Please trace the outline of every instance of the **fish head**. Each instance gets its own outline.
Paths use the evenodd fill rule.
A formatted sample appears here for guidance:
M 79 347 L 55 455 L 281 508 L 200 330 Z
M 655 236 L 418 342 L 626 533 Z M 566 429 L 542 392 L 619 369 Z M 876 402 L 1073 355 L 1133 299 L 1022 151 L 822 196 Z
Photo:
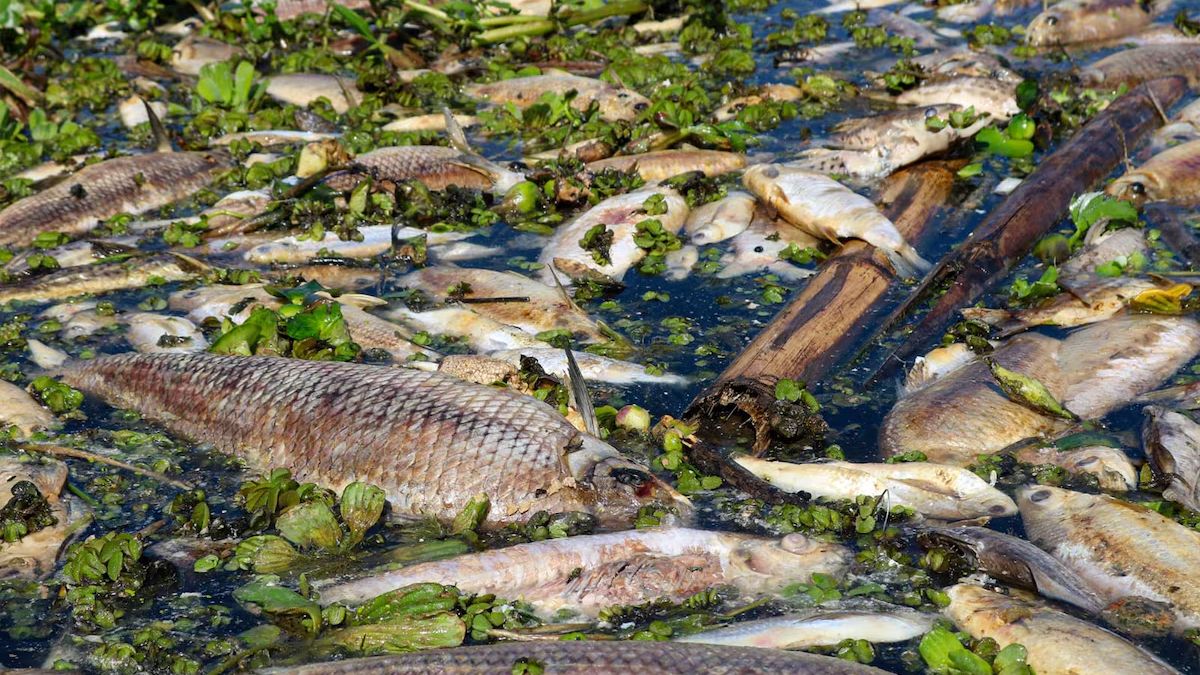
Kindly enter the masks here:
M 840 544 L 822 541 L 795 532 L 777 539 L 754 537 L 742 537 L 730 553 L 731 566 L 740 573 L 733 575 L 736 584 L 743 592 L 770 592 L 792 583 L 809 581 L 812 575 L 819 573 L 840 577 L 852 562 L 852 552 Z
M 1161 181 L 1152 173 L 1141 171 L 1132 171 L 1113 181 L 1105 190 L 1108 195 L 1131 202 L 1139 206 L 1148 202 L 1160 200 L 1163 191 Z
M 1032 20 L 1026 29 L 1027 43 L 1033 46 L 1045 46 L 1057 44 L 1062 41 L 1062 30 L 1068 19 L 1056 9 L 1050 9 L 1039 14 Z
M 649 99 L 634 91 L 626 89 L 619 89 L 614 92 L 598 97 L 599 111 L 603 119 L 617 121 L 633 121 L 643 111 L 648 109 L 651 104 Z
M 1041 547 L 1053 546 L 1067 539 L 1069 511 L 1079 507 L 1075 503 L 1081 497 L 1086 499 L 1092 496 L 1063 489 L 1041 485 L 1028 485 L 1017 490 L 1017 503 L 1025 530 L 1030 541 Z
M 1124 452 L 1116 448 L 1098 446 L 1075 451 L 1067 463 L 1069 470 L 1078 473 L 1087 473 L 1097 476 L 1101 488 L 1105 490 L 1118 491 L 1132 490 L 1137 488 L 1137 475 L 1136 470 Z
M 567 457 L 572 473 L 577 479 L 591 485 L 595 495 L 597 515 L 603 525 L 626 526 L 633 521 L 641 507 L 656 504 L 672 508 L 678 513 L 681 524 L 690 519 L 693 509 L 691 501 L 652 473 L 648 467 L 620 456 L 609 444 L 589 435 L 581 434 L 581 447 Z

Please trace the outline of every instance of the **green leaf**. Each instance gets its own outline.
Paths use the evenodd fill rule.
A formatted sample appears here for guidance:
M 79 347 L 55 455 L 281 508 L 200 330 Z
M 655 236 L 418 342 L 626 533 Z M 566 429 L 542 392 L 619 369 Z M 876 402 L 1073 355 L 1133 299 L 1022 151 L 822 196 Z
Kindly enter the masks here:
M 378 46 L 382 45 L 374 34 L 368 22 L 354 11 L 342 5 L 334 3 L 330 5 L 331 12 L 374 45 Z
M 490 508 L 490 500 L 488 495 L 480 493 L 471 498 L 461 511 L 457 514 L 452 523 L 451 532 L 459 535 L 476 532 L 486 519 Z
M 994 127 L 988 127 L 977 133 L 975 137 L 976 141 L 984 144 L 988 152 L 1011 158 L 1020 158 L 1032 155 L 1034 147 L 1031 141 L 1011 138 Z
M 990 675 L 992 669 L 983 659 L 966 649 L 955 634 L 943 628 L 936 628 L 924 636 L 919 645 L 918 650 L 930 671 L 937 673 L 978 673 L 982 675 Z
M 326 550 L 335 550 L 340 544 L 343 532 L 332 511 L 324 502 L 316 501 L 297 504 L 280 514 L 276 521 L 276 527 L 284 538 L 302 548 L 310 548 L 314 547 Z
M 1103 221 L 1131 223 L 1138 223 L 1138 215 L 1136 207 L 1131 203 L 1116 199 L 1099 192 L 1094 192 L 1081 195 L 1071 202 L 1069 211 L 1071 219 L 1076 228 L 1075 233 L 1070 240 L 1073 249 L 1082 241 L 1084 236 L 1095 223 Z
M 795 402 L 800 399 L 804 390 L 804 385 L 792 379 L 784 378 L 776 382 L 775 391 L 775 396 L 776 400 Z
M 265 613 L 286 615 L 295 614 L 307 615 L 308 621 L 306 627 L 314 633 L 321 627 L 321 610 L 317 603 L 307 599 L 290 589 L 275 585 L 279 578 L 267 575 L 259 578 L 235 590 L 233 595 L 240 603 L 258 605 Z
M 466 635 L 466 624 L 455 614 L 444 612 L 426 617 L 401 617 L 382 623 L 354 626 L 331 632 L 317 643 L 327 647 L 339 647 L 356 653 L 367 654 L 403 653 L 417 650 L 456 647 L 462 643 Z
M 232 107 L 236 110 L 245 110 L 248 105 L 255 78 L 257 74 L 252 64 L 248 61 L 243 61 L 238 64 L 234 80 L 234 87 L 231 99 Z
M 993 376 L 1006 396 L 1013 401 L 1041 413 L 1073 421 L 1079 420 L 1077 416 L 1062 406 L 1041 382 L 1031 377 L 1014 372 L 1001 366 L 993 359 L 988 358 L 986 362 Z
M 349 530 L 354 541 L 360 540 L 365 533 L 379 521 L 386 504 L 386 495 L 381 488 L 361 482 L 354 482 L 345 488 L 339 502 L 339 510 L 343 521 Z

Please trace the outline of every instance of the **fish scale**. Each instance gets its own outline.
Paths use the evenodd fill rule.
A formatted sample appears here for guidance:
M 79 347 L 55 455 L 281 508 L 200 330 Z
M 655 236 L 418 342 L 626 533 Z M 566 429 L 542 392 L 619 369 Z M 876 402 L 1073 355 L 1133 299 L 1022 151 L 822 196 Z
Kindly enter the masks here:
M 126 354 L 70 364 L 60 374 L 64 381 L 122 407 L 131 408 L 181 434 L 242 457 L 256 470 L 289 467 L 298 480 L 314 482 L 339 491 L 353 481 L 366 481 L 384 488 L 396 514 L 451 519 L 474 494 L 485 493 L 491 498 L 491 523 L 512 522 L 533 509 L 590 512 L 609 522 L 627 522 L 641 505 L 661 496 L 674 500 L 678 495 L 651 477 L 645 467 L 624 459 L 608 444 L 581 434 L 548 404 L 511 391 L 471 384 L 441 374 L 357 364 L 192 353 L 188 354 Z M 642 484 L 629 485 L 629 470 L 643 476 Z M 623 472 L 611 481 L 603 469 Z
M 208 184 L 231 163 L 229 155 L 222 151 L 153 153 L 111 159 L 88 166 L 54 186 L 16 202 L 0 212 L 0 245 L 27 243 L 42 231 L 57 231 L 72 235 L 84 234 L 99 221 L 121 213 L 141 213 L 187 197 Z

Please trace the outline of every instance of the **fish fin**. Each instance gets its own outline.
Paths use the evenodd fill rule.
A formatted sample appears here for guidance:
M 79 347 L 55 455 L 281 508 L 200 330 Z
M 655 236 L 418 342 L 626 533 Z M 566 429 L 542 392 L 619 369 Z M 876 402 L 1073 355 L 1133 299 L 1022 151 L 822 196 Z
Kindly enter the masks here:
M 389 305 L 388 301 L 382 299 L 368 294 L 356 293 L 344 293 L 335 297 L 327 291 L 317 291 L 314 295 L 336 301 L 342 304 L 349 305 L 360 308 L 368 308 Z
M 186 270 L 197 272 L 205 272 L 213 269 L 210 265 L 198 259 L 178 252 L 168 251 L 168 254 L 177 260 Z
M 442 110 L 446 126 L 446 134 L 451 146 L 462 152 L 474 155 L 476 153 L 471 147 L 466 137 L 465 132 L 448 107 L 443 107 Z
M 935 482 L 917 478 L 888 478 L 889 482 L 900 484 L 931 493 L 949 496 L 957 496 L 958 492 L 944 485 Z
M 898 275 L 904 277 L 920 279 L 925 272 L 932 268 L 932 264 L 921 257 L 911 245 L 904 244 L 899 251 L 884 251 L 887 257 Z
M 765 266 L 767 270 L 784 278 L 795 281 L 806 279 L 816 274 L 816 270 L 800 267 L 782 260 Z
M 171 140 L 161 120 L 149 102 L 143 98 L 140 99 L 147 114 L 148 119 L 155 141 L 155 148 L 157 152 L 164 153 L 174 152 L 174 148 Z
M 584 377 L 574 357 L 572 350 L 568 347 L 564 349 L 566 355 L 568 367 L 568 388 L 576 408 L 582 417 L 588 433 L 599 438 L 599 427 L 594 408 Z
M 772 185 L 772 192 L 775 198 L 780 202 L 784 204 L 791 204 L 790 200 L 789 200 L 785 191 L 778 185 Z

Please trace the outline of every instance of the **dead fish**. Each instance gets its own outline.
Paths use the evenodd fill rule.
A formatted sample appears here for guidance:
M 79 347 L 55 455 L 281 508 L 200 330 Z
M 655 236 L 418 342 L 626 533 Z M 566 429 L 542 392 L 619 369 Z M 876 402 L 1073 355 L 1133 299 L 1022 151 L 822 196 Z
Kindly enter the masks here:
M 381 128 L 385 131 L 408 132 L 440 132 L 447 129 L 445 114 L 431 114 L 411 116 L 395 120 L 386 124 Z M 478 117 L 471 115 L 454 115 L 455 121 L 463 128 L 468 128 L 478 124 Z
M 753 218 L 757 202 L 754 196 L 742 191 L 731 191 L 723 198 L 700 206 L 692 210 L 684 224 L 684 229 L 692 243 L 702 246 L 721 242 L 736 236 L 748 228 Z
M 486 354 L 504 350 L 545 347 L 547 343 L 540 341 L 530 333 L 461 307 L 447 307 L 417 312 L 402 306 L 383 312 L 387 318 L 400 323 L 412 330 L 435 335 L 459 336 L 476 352 Z
M 452 185 L 464 188 L 506 193 L 512 186 L 524 180 L 524 176 L 474 154 L 450 147 L 423 146 L 396 146 L 379 148 L 356 157 L 345 171 L 334 172 L 327 176 L 324 182 L 335 190 L 348 191 L 364 178 L 395 181 L 417 180 L 432 190 L 443 190 Z
M 1200 85 L 1200 45 L 1190 44 L 1168 44 L 1143 46 L 1116 52 L 1084 68 L 1079 76 L 1086 86 L 1115 89 L 1122 85 L 1132 88 L 1146 81 L 1160 77 L 1183 76 L 1187 78 L 1190 86 Z
M 292 20 L 304 14 L 315 14 L 322 15 L 329 11 L 330 0 L 274 0 L 274 14 L 279 20 L 284 21 Z M 371 8 L 369 0 L 344 0 L 336 3 L 356 11 Z M 251 0 L 250 4 L 260 13 L 263 2 L 261 0 Z
M 870 25 L 877 25 L 886 29 L 889 34 L 912 39 L 917 49 L 935 49 L 941 47 L 942 41 L 936 33 L 924 24 L 903 14 L 883 9 L 875 9 L 868 12 L 867 20 Z
M 965 343 L 954 343 L 943 347 L 935 348 L 923 356 L 916 357 L 914 364 L 907 374 L 900 392 L 902 396 L 910 394 L 942 377 L 975 360 L 976 354 Z
M 361 240 L 342 240 L 335 232 L 326 232 L 320 240 L 305 239 L 298 235 L 292 235 L 254 246 L 243 255 L 246 261 L 259 264 L 281 263 L 294 264 L 306 262 L 320 257 L 333 256 L 358 259 L 368 259 L 391 252 L 394 240 L 401 241 L 415 238 L 424 237 L 427 245 L 435 247 L 463 240 L 472 236 L 471 232 L 434 232 L 410 227 L 396 228 L 385 226 L 364 226 L 358 229 Z
M 10 285 L 0 285 L 0 304 L 17 300 L 43 302 L 87 294 L 146 287 L 151 281 L 162 280 L 167 282 L 193 280 L 210 268 L 203 263 L 182 254 L 165 253 L 147 257 L 105 262 L 74 268 L 67 268 Z
M 208 228 L 202 235 L 207 239 L 243 234 L 251 227 L 253 217 L 266 211 L 273 198 L 266 190 L 242 190 L 227 194 L 210 207 L 202 211 L 200 215 L 204 218 Z
M 973 107 L 979 113 L 987 113 L 993 120 L 1004 121 L 1021 112 L 1015 98 L 1016 83 L 979 76 L 958 76 L 944 79 L 940 78 L 927 80 L 917 87 L 904 92 L 895 98 L 897 104 L 911 106 L 926 106 L 938 104 L 956 104 L 964 108 Z
M 1016 643 L 1026 646 L 1027 662 L 1037 673 L 1050 674 L 1084 673 L 1116 675 L 1130 673 L 1161 675 L 1177 675 L 1177 671 L 1154 656 L 1115 634 L 1090 623 L 1053 609 L 967 584 L 959 584 L 944 590 L 950 597 L 950 605 L 943 611 L 957 626 L 977 639 L 992 638 L 1002 647 Z
M 1165 150 L 1153 156 L 1138 168 L 1128 172 L 1111 183 L 1105 190 L 1107 194 L 1139 204 L 1155 201 L 1167 201 L 1185 206 L 1200 203 L 1200 172 L 1196 168 L 1200 163 L 1200 141 L 1191 141 Z
M 991 355 L 1001 367 L 1038 379 L 1064 407 L 1085 420 L 1101 417 L 1139 394 L 1152 390 L 1200 351 L 1200 327 L 1193 320 L 1159 316 L 1123 316 L 1082 328 L 1060 340 L 1037 334 L 1021 334 L 1004 341 Z M 885 419 L 879 437 L 885 455 L 922 451 L 930 461 L 959 466 L 970 464 L 978 454 L 993 453 L 1026 438 L 1051 434 L 1065 429 L 1066 421 L 1040 413 L 1011 400 L 1000 391 L 987 365 L 978 358 L 899 400 Z
M 815 274 L 815 270 L 798 266 L 790 261 L 781 259 L 780 254 L 790 247 L 800 250 L 808 249 L 819 250 L 823 242 L 812 235 L 780 218 L 773 217 L 766 208 L 759 205 L 754 210 L 749 226 L 730 240 L 730 250 L 719 259 L 722 267 L 717 274 L 718 278 L 729 278 L 768 271 L 790 280 L 800 280 Z
M 316 142 L 339 138 L 341 134 L 326 132 L 305 131 L 282 129 L 271 129 L 267 130 L 254 130 L 223 135 L 211 141 L 212 146 L 227 146 L 239 141 L 244 141 L 258 144 L 266 147 L 278 145 L 285 145 Z
M 1064 0 L 1044 11 L 1034 18 L 1026 29 L 1027 43 L 1034 46 L 1051 46 L 1113 39 L 1134 33 L 1149 25 L 1155 16 L 1166 8 L 1171 3 L 1151 0 Z
M 788 492 L 806 492 L 815 497 L 834 499 L 852 499 L 860 495 L 886 495 L 891 504 L 908 507 L 928 517 L 946 520 L 955 520 L 1016 515 L 1017 505 L 1007 496 L 970 471 L 957 467 L 921 462 L 887 464 L 883 463 L 852 463 L 838 461 L 800 464 L 766 460 L 742 455 L 733 461 L 773 486 Z
M 65 339 L 74 339 L 91 335 L 118 323 L 115 315 L 106 313 L 102 315 L 96 312 L 97 301 L 77 301 L 54 305 L 42 311 L 38 316 L 55 320 L 62 324 L 59 336 Z
M 668 373 L 651 374 L 645 367 L 638 364 L 586 352 L 574 352 L 574 357 L 585 379 L 589 382 L 602 382 L 612 384 L 624 384 L 647 383 L 669 385 L 681 385 L 690 382 L 686 377 Z M 520 367 L 522 357 L 535 359 L 545 372 L 560 379 L 567 378 L 568 368 L 565 352 L 561 349 L 547 347 L 506 350 L 490 353 L 491 357 L 505 361 L 514 366 Z
M 12 500 L 36 498 L 29 489 L 34 488 L 47 501 L 53 522 L 35 531 L 29 532 L 12 542 L 0 541 L 0 579 L 39 579 L 49 576 L 54 570 L 58 556 L 63 547 L 91 521 L 91 510 L 80 500 L 63 490 L 69 472 L 65 464 L 56 460 L 7 454 L 0 456 L 0 508 L 9 506 Z
M 236 58 L 248 56 L 243 48 L 208 37 L 194 34 L 186 37 L 180 41 L 172 48 L 169 66 L 175 72 L 198 77 L 203 66 L 213 63 L 226 62 Z
M 931 267 L 902 236 L 891 221 L 869 200 L 826 176 L 787 165 L 768 164 L 751 167 L 743 175 L 743 184 L 762 201 L 777 210 L 784 219 L 816 236 L 837 242 L 845 238 L 859 238 L 878 248 L 886 254 L 898 273 L 904 276 L 915 276 Z
M 997 337 L 1005 337 L 1038 326 L 1074 327 L 1109 319 L 1125 311 L 1130 301 L 1146 291 L 1157 289 L 1160 285 L 1149 279 L 1124 276 L 1104 279 L 1102 283 L 1095 283 L 1090 286 L 1091 302 L 1086 302 L 1069 293 L 1061 293 L 1026 309 L 1011 310 L 974 307 L 961 309 L 961 314 L 965 319 L 983 322 L 995 328 Z
M 598 104 L 600 116 L 607 121 L 633 121 L 639 113 L 650 106 L 650 100 L 634 91 L 596 79 L 566 74 L 555 73 L 509 79 L 485 84 L 467 84 L 462 91 L 468 96 L 502 106 L 511 103 L 521 109 L 531 106 L 545 93 L 564 95 L 572 91 L 577 92 L 570 105 L 579 110 L 587 110 L 594 101 Z
M 1107 292 L 1108 280 L 1098 274 L 1097 267 L 1115 261 L 1124 265 L 1135 256 L 1149 259 L 1151 251 L 1146 241 L 1145 232 L 1139 228 L 1127 228 L 1111 231 L 1092 227 L 1084 238 L 1084 247 L 1062 263 L 1059 268 L 1059 285 L 1086 303 L 1095 304 L 1101 301 Z
M 431 650 L 381 657 L 350 659 L 304 666 L 288 666 L 263 672 L 303 675 L 421 675 L 429 673 L 454 673 L 458 675 L 493 675 L 510 672 L 521 660 L 537 663 L 547 675 L 627 675 L 631 673 L 652 673 L 658 675 L 734 675 L 750 673 L 792 673 L 810 675 L 883 675 L 886 671 L 833 657 L 806 653 L 723 646 L 630 641 L 585 641 L 505 642 L 496 644 Z
M 1200 425 L 1181 413 L 1154 406 L 1145 408 L 1146 418 L 1142 431 L 1144 448 L 1158 479 L 1167 481 L 1163 496 L 1194 511 L 1200 510 Z
M 29 260 L 32 255 L 41 255 L 53 257 L 60 269 L 87 265 L 109 257 L 137 251 L 136 245 L 137 237 L 124 237 L 118 240 L 79 240 L 49 249 L 28 249 L 17 254 L 4 266 L 4 270 L 15 279 L 30 273 Z
M 624 172 L 637 172 L 646 182 L 658 182 L 686 172 L 700 171 L 709 176 L 719 175 L 739 170 L 746 166 L 745 154 L 713 150 L 664 150 L 639 154 L 618 156 L 591 162 L 586 165 L 587 170 L 597 172 L 608 169 Z
M 161 101 L 146 102 L 139 96 L 135 95 L 123 100 L 118 103 L 118 113 L 123 125 L 129 129 L 148 122 L 149 118 L 146 109 L 146 105 L 151 106 L 157 116 L 161 119 L 167 119 L 167 104 Z
M 588 535 L 534 542 L 386 571 L 356 580 L 316 586 L 322 603 L 359 604 L 392 590 L 416 583 L 432 581 L 453 585 L 468 593 L 499 593 L 528 602 L 546 616 L 565 610 L 592 617 L 607 606 L 639 604 L 662 597 L 678 600 L 715 585 L 733 585 L 747 595 L 771 594 L 791 582 L 807 582 L 814 572 L 841 577 L 853 556 L 847 548 L 793 533 L 780 538 L 672 527 Z
M 1048 464 L 1058 466 L 1073 474 L 1089 474 L 1095 476 L 1101 489 L 1116 492 L 1123 492 L 1137 489 L 1137 471 L 1126 454 L 1118 448 L 1103 446 L 1089 446 L 1068 450 L 1059 450 L 1053 447 L 1043 447 L 1032 445 L 1020 449 L 1013 455 L 1017 460 L 1026 464 L 1037 465 Z
M 266 88 L 266 94 L 283 103 L 306 107 L 319 99 L 325 98 L 335 112 L 341 114 L 362 102 L 362 93 L 357 89 L 354 77 L 315 73 L 282 73 L 269 76 Z
M 1200 626 L 1200 588 L 1194 582 L 1200 559 L 1200 533 L 1145 507 L 1104 495 L 1093 495 L 1045 486 L 1029 486 L 1019 490 L 1017 500 L 1028 539 L 1055 557 L 1087 581 L 1089 586 L 1110 603 L 1127 596 L 1136 596 L 1170 604 L 1177 619 L 1175 628 L 1179 631 Z
M 805 97 L 805 92 L 801 88 L 787 84 L 774 83 L 764 85 L 754 94 L 734 99 L 717 109 L 713 114 L 714 120 L 719 122 L 734 119 L 743 108 L 769 101 L 776 102 L 794 101 Z M 855 47 L 852 42 L 851 48 Z
M 908 608 L 880 603 L 878 607 L 872 606 L 871 611 L 817 609 L 770 618 L 735 623 L 729 626 L 675 638 L 676 642 L 794 650 L 838 644 L 844 640 L 863 639 L 873 643 L 891 643 L 912 640 L 931 630 L 936 615 L 925 614 Z
M 418 289 L 439 303 L 461 299 L 470 303 L 468 307 L 476 313 L 535 334 L 560 328 L 585 336 L 589 341 L 604 342 L 612 335 L 611 331 L 606 335 L 605 328 L 594 320 L 559 289 L 513 272 L 446 266 L 425 267 L 399 278 L 398 283 L 404 287 Z M 515 298 L 525 298 L 519 301 L 507 301 Z M 486 302 L 493 297 L 496 302 Z
M 49 188 L 11 204 L 0 212 L 0 245 L 25 244 L 44 231 L 55 231 L 73 235 L 83 235 L 100 221 L 120 213 L 138 214 L 161 207 L 188 196 L 207 185 L 233 163 L 229 155 L 221 151 L 202 152 L 159 152 L 110 159 L 88 166 Z
M 995 54 L 969 49 L 962 49 L 953 51 L 937 51 L 912 58 L 913 63 L 921 67 L 936 82 L 952 81 L 958 78 L 967 78 L 988 79 L 1014 86 L 1023 81 L 1024 77 L 1005 66 Z
M 689 211 L 686 201 L 676 191 L 666 188 L 644 188 L 639 190 L 611 197 L 602 201 L 570 222 L 557 228 L 538 259 L 547 268 L 552 266 L 572 279 L 596 274 L 615 282 L 620 282 L 627 271 L 645 257 L 646 251 L 638 246 L 634 240 L 639 223 L 652 219 L 658 221 L 666 232 L 675 233 L 681 229 Z M 611 244 L 608 248 L 606 262 L 597 260 L 592 251 L 583 249 L 581 242 L 591 229 L 599 226 L 612 233 Z M 644 204 L 652 198 L 661 199 L 667 211 L 656 215 L 647 215 Z M 555 283 L 550 271 L 543 270 L 542 281 L 548 284 Z
M 126 338 L 136 351 L 144 353 L 201 351 L 208 348 L 208 343 L 203 334 L 192 322 L 184 318 L 144 312 L 139 312 L 122 318 L 128 326 Z
M 413 360 L 422 360 L 435 361 L 440 357 L 437 353 L 413 343 L 414 333 L 408 328 L 386 320 L 368 312 L 353 304 L 341 302 L 341 311 L 352 339 L 366 349 L 377 349 L 387 352 L 395 360 L 402 363 Z
M 288 466 L 299 481 L 311 481 L 338 491 L 354 481 L 366 481 L 385 489 L 394 514 L 451 520 L 472 496 L 485 493 L 491 498 L 489 528 L 525 518 L 531 510 L 588 512 L 611 524 L 628 524 L 643 504 L 662 500 L 686 509 L 688 502 L 641 465 L 622 457 L 615 449 L 596 438 L 576 431 L 557 411 L 540 401 L 514 392 L 470 384 L 438 373 L 358 364 L 199 354 L 125 354 L 69 364 L 58 373 L 62 380 L 113 405 L 136 410 L 174 432 L 238 455 L 258 470 Z
M 1025 540 L 982 527 L 970 526 L 922 526 L 917 540 L 925 547 L 940 546 L 956 550 L 970 557 L 978 568 L 1002 582 L 1037 592 L 1043 597 L 1068 603 L 1094 615 L 1098 615 L 1107 603 L 1091 590 L 1084 580 L 1049 554 Z
M 11 425 L 15 426 L 23 436 L 27 437 L 35 431 L 49 428 L 56 423 L 56 418 L 52 413 L 37 402 L 23 389 L 11 383 L 0 380 L 0 427 Z

